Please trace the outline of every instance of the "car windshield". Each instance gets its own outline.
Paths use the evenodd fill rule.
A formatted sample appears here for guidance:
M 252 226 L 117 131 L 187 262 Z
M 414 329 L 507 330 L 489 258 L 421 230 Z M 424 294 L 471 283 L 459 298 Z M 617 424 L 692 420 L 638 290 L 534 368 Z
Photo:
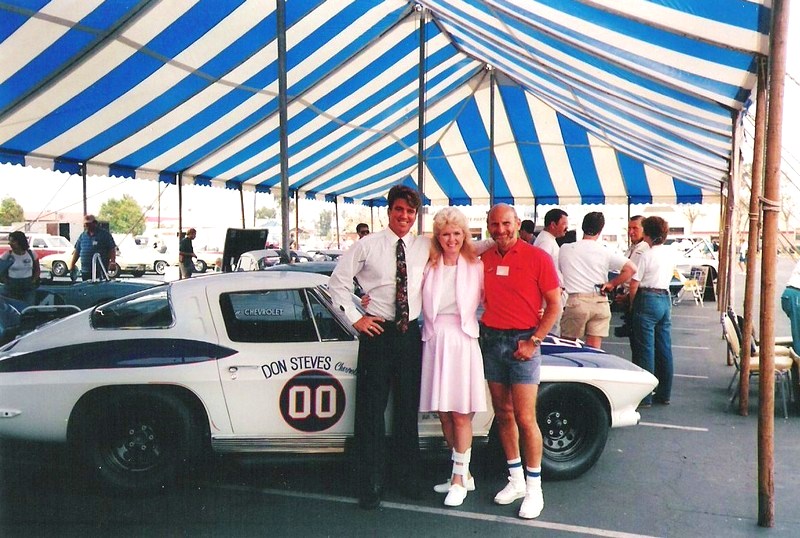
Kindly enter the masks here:
M 65 238 L 61 236 L 54 236 L 51 242 L 54 247 L 65 248 L 71 248 L 72 246 L 70 242 Z
M 173 322 L 173 316 L 169 301 L 168 290 L 167 286 L 159 287 L 125 297 L 98 307 L 92 312 L 91 319 L 92 326 L 97 329 L 117 329 L 122 328 L 135 329 L 169 328 Z

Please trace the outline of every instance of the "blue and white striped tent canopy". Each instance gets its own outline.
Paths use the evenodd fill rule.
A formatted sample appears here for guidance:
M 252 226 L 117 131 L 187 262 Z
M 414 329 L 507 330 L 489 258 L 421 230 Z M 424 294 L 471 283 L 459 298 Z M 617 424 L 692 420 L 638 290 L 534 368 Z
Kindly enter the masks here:
M 289 166 L 289 190 L 302 196 L 380 204 L 392 184 L 418 182 L 419 73 L 424 72 L 423 189 L 428 201 L 439 204 L 488 203 L 492 187 L 495 201 L 529 204 L 701 202 L 717 195 L 728 174 L 735 121 L 755 84 L 755 60 L 768 52 L 770 0 L 423 0 L 418 3 L 396 0 L 294 0 L 286 2 Z M 24 164 L 89 175 L 108 175 L 269 191 L 280 186 L 277 27 L 275 0 L 13 0 L 0 5 L 0 162 Z

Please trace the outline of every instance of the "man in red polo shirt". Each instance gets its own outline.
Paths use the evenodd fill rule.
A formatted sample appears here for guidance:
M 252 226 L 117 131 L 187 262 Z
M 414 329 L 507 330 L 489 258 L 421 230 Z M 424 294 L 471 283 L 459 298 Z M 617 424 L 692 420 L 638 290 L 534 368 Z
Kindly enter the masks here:
M 560 283 L 551 257 L 544 251 L 517 239 L 521 222 L 512 206 L 499 203 L 490 210 L 487 220 L 488 230 L 496 245 L 482 255 L 485 277 L 485 311 L 481 320 L 481 347 L 484 359 L 484 368 L 491 395 L 500 437 L 509 469 L 509 483 L 494 497 L 497 504 L 506 505 L 524 497 L 518 516 L 527 519 L 538 517 L 544 505 L 541 483 L 542 437 L 536 419 L 536 407 L 541 361 L 540 344 L 556 320 L 561 307 Z M 523 473 L 519 441 L 524 446 L 526 467 Z M 539 313 L 543 303 L 547 305 L 540 320 Z

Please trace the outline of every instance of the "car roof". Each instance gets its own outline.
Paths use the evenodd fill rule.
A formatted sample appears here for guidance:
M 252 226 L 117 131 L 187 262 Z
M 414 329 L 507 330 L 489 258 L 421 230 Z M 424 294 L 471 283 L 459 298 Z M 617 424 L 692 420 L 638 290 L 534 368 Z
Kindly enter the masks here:
M 282 271 L 316 273 L 330 274 L 337 265 L 336 261 L 312 261 L 306 262 L 274 265 L 263 269 L 263 271 L 269 271 L 278 272 Z
M 279 256 L 279 252 L 274 249 L 255 249 L 257 250 L 252 250 L 244 252 L 241 256 L 250 256 L 256 259 L 267 257 L 275 257 Z
M 216 273 L 198 276 L 187 279 L 175 281 L 170 284 L 176 291 L 201 294 L 207 289 L 217 291 L 227 291 L 240 289 L 283 289 L 306 288 L 327 284 L 329 278 L 324 275 L 313 273 L 291 272 L 243 271 L 245 272 Z

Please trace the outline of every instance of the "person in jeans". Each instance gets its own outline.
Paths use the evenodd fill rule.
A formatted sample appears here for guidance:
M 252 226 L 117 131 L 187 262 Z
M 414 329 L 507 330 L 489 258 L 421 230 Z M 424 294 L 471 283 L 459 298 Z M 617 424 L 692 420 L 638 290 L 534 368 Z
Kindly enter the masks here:
M 546 252 L 519 239 L 517 234 L 521 224 L 513 207 L 498 203 L 488 213 L 487 226 L 495 246 L 483 253 L 485 301 L 480 327 L 480 341 L 486 375 L 499 432 L 509 471 L 509 483 L 494 497 L 494 503 L 507 505 L 524 498 L 518 514 L 522 519 L 538 518 L 544 506 L 541 484 L 541 467 L 543 442 L 536 418 L 536 403 L 540 377 L 541 355 L 540 345 L 555 321 L 561 308 L 560 284 L 552 258 Z M 522 465 L 520 444 L 525 454 L 525 470 Z M 543 302 L 547 307 L 540 313 Z
M 641 401 L 640 407 L 650 407 L 653 402 L 665 405 L 670 403 L 673 372 L 673 358 L 671 346 L 671 310 L 672 306 L 669 288 L 675 263 L 673 250 L 664 244 L 668 231 L 668 223 L 660 217 L 648 217 L 642 221 L 644 240 L 651 247 L 640 256 L 637 270 L 630 283 L 631 313 L 631 344 L 634 364 L 654 374 L 659 381 L 654 395 L 649 395 Z
M 196 229 L 190 228 L 187 232 L 184 238 L 182 238 L 179 244 L 179 256 L 180 278 L 183 279 L 190 278 L 194 271 L 194 262 L 196 258 L 193 247 L 193 241 L 196 237 Z

